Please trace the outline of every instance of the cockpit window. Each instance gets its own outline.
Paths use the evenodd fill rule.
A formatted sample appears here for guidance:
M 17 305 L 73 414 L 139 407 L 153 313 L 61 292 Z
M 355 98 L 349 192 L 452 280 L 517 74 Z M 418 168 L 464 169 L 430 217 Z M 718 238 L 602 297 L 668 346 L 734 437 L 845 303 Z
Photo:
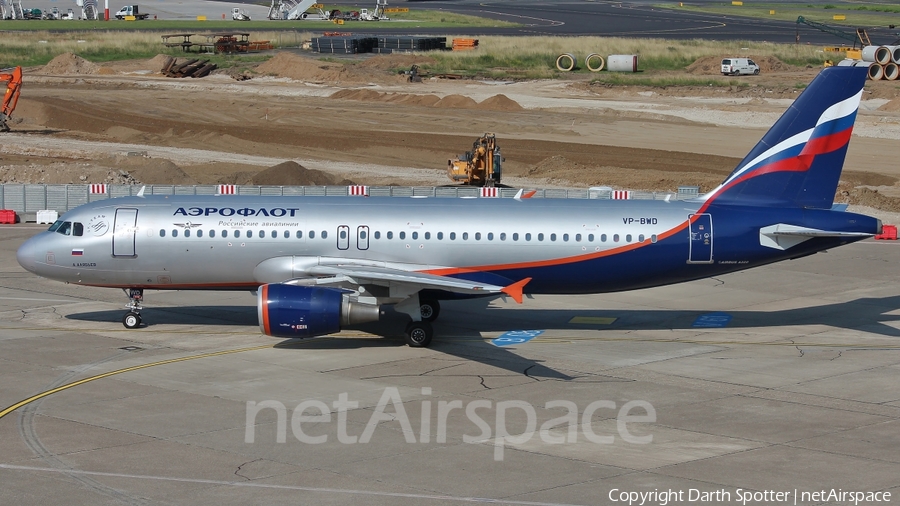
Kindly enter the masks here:
M 53 232 L 57 231 L 59 228 L 64 222 L 61 220 L 57 220 L 49 227 L 48 231 Z
M 57 228 L 56 232 L 65 235 L 71 235 L 71 227 L 72 223 L 67 221 L 65 222 L 64 222 Z
M 78 222 L 74 222 L 73 225 L 73 234 L 71 235 L 78 236 L 82 236 L 83 234 L 83 224 Z

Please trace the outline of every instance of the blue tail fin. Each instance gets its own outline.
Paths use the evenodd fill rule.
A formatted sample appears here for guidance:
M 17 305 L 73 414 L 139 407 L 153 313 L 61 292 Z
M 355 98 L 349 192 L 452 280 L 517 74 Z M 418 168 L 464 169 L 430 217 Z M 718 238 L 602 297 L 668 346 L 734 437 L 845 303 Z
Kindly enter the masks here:
M 830 209 L 833 201 L 867 74 L 866 67 L 831 67 L 823 70 L 811 83 L 720 186 L 705 196 L 707 201 L 714 201 L 718 204 L 735 204 Z

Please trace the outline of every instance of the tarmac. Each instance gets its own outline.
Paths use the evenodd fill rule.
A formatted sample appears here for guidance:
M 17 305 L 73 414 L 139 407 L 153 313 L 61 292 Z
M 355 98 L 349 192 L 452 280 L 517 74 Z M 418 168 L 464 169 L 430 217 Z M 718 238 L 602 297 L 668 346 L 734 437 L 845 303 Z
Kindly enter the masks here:
M 900 263 L 898 243 L 869 240 L 809 257 L 716 278 L 633 292 L 583 296 L 537 296 L 519 305 L 510 300 L 445 302 L 430 349 L 411 349 L 402 343 L 403 318 L 390 312 L 379 323 L 308 341 L 281 341 L 259 334 L 254 296 L 246 292 L 146 292 L 143 329 L 126 330 L 120 322 L 126 297 L 117 290 L 67 285 L 34 277 L 14 262 L 16 247 L 44 226 L 22 224 L 0 226 L 0 478 L 4 504 L 350 504 L 431 505 L 488 502 L 500 504 L 785 504 L 854 503 L 846 493 L 862 493 L 861 505 L 900 495 L 900 287 L 892 266 Z

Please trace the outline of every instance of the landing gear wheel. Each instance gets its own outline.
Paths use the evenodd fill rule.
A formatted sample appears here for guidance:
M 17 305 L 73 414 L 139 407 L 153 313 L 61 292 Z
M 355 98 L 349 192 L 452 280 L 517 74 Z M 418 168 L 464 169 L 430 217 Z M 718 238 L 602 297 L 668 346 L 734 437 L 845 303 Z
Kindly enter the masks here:
M 433 337 L 433 331 L 431 325 L 425 321 L 421 321 L 419 322 L 411 322 L 407 325 L 405 333 L 405 340 L 408 346 L 413 347 L 428 347 Z
M 440 313 L 440 303 L 436 300 L 422 300 L 420 303 L 420 311 L 422 320 L 427 322 L 431 322 L 435 321 L 438 317 Z
M 123 316 L 122 322 L 125 327 L 129 329 L 133 329 L 138 328 L 141 324 L 142 320 L 140 314 L 135 312 L 128 312 Z

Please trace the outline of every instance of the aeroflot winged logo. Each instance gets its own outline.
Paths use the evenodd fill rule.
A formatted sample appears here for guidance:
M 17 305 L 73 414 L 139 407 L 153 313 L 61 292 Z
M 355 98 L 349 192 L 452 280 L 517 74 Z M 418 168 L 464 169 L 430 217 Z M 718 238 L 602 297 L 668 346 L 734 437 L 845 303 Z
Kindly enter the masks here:
M 796 134 L 780 142 L 751 160 L 733 172 L 729 178 L 713 191 L 707 194 L 705 198 L 708 199 L 745 180 L 764 174 L 778 172 L 803 172 L 808 170 L 816 156 L 832 152 L 847 146 L 850 138 L 862 94 L 861 90 L 854 95 L 827 108 L 819 117 L 814 127 Z

